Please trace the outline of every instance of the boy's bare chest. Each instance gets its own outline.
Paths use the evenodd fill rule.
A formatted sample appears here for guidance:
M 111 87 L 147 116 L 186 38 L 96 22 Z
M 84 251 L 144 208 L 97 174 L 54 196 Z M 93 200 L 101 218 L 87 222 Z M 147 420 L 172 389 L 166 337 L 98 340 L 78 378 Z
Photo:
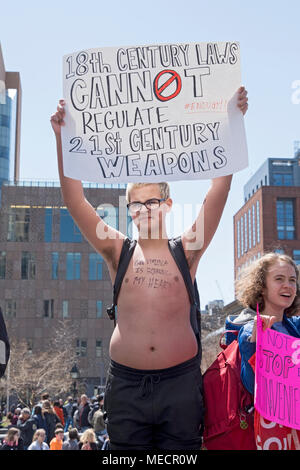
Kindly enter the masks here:
M 177 270 L 168 259 L 165 258 L 161 259 L 153 257 L 149 258 L 142 258 L 138 257 L 133 260 L 131 267 L 130 265 L 124 282 L 130 283 L 133 286 L 155 289 L 165 290 L 171 287 L 174 282 L 179 282 L 179 278 Z
M 140 250 L 136 250 L 129 265 L 123 281 L 123 294 L 131 296 L 141 295 L 140 300 L 145 300 L 157 296 L 157 298 L 172 295 L 173 298 L 179 296 L 181 297 L 186 295 L 186 287 L 182 276 L 170 252 L 158 255 L 154 254 L 146 255 Z

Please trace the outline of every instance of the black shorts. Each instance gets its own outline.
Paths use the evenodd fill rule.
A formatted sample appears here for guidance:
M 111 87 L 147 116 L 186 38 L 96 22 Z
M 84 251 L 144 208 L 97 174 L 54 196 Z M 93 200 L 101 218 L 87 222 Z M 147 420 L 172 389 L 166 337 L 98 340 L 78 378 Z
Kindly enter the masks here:
M 204 411 L 203 407 L 202 380 L 199 357 L 197 356 L 185 362 L 170 368 L 157 370 L 137 370 L 112 361 L 109 369 L 104 401 L 104 407 L 111 450 L 149 450 L 153 449 L 180 450 L 199 450 L 202 442 L 202 428 Z

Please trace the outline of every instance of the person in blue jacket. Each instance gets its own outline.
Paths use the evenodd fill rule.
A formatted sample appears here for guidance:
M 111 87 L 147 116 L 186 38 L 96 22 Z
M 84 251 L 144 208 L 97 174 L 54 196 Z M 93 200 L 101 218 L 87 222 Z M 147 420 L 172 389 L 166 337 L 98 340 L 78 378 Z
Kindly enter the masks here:
M 252 313 L 252 317 L 240 329 L 238 337 L 240 353 L 241 353 L 241 379 L 244 386 L 250 393 L 254 394 L 254 387 L 255 379 L 252 367 L 248 361 L 252 357 L 256 350 L 256 307 L 258 302 L 259 312 L 263 322 L 263 328 L 271 328 L 280 332 L 300 339 L 300 302 L 299 269 L 292 259 L 287 255 L 275 253 L 267 253 L 249 266 L 244 272 L 241 277 L 236 283 L 236 294 L 237 298 L 247 309 L 247 313 Z

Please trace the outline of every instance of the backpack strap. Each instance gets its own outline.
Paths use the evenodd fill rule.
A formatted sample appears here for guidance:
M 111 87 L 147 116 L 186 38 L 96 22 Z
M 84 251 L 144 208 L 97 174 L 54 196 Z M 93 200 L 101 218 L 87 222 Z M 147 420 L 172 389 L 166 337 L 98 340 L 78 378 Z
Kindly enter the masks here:
M 132 240 L 127 237 L 123 240 L 123 244 L 120 256 L 117 272 L 113 288 L 113 303 L 111 307 L 107 308 L 107 313 L 110 319 L 114 320 L 114 324 L 116 324 L 115 308 L 117 304 L 117 301 L 122 282 L 126 272 L 137 242 L 137 240 Z
M 183 278 L 189 295 L 191 306 L 191 316 L 190 320 L 194 332 L 197 337 L 200 336 L 200 322 L 198 316 L 198 311 L 200 311 L 200 302 L 198 290 L 196 280 L 195 280 L 193 285 L 187 260 L 185 254 L 181 238 L 181 236 L 169 240 L 169 248 L 172 255 L 181 273 Z
M 178 238 L 169 239 L 169 248 L 174 259 L 183 277 L 190 299 L 191 304 L 195 303 L 196 300 L 195 297 L 194 289 L 186 257 L 184 251 L 181 239 L 181 236 L 176 237 Z
M 237 337 L 239 333 L 239 330 L 224 330 L 222 334 L 220 336 L 219 340 L 219 344 L 220 348 L 224 349 L 225 350 L 228 346 L 228 345 L 232 343 L 227 344 L 223 342 L 222 341 L 225 335 L 227 335 L 229 333 Z

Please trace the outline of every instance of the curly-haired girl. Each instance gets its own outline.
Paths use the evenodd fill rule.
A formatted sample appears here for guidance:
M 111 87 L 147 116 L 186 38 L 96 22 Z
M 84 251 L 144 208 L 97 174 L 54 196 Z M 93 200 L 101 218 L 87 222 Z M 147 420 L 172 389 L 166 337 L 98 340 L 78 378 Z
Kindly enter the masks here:
M 275 253 L 267 253 L 248 267 L 236 283 L 236 297 L 244 306 L 253 311 L 254 319 L 246 323 L 240 330 L 238 338 L 241 357 L 241 379 L 243 384 L 250 393 L 254 394 L 254 382 L 253 361 L 256 348 L 256 322 L 255 311 L 258 303 L 264 328 L 271 328 L 288 335 L 300 338 L 300 300 L 299 269 L 292 259 L 286 255 Z M 300 449 L 300 432 L 266 420 L 255 409 L 255 428 L 257 449 Z

